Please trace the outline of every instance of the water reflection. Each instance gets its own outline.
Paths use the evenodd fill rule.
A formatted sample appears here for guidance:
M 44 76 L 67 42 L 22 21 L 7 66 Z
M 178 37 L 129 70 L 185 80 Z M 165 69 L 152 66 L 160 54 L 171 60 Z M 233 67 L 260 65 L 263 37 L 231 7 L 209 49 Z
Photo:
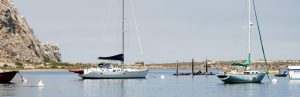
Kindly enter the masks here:
M 231 94 L 226 96 L 236 96 L 251 97 L 255 97 L 256 93 L 260 91 L 257 90 L 261 90 L 260 89 L 263 84 L 261 83 L 242 83 L 228 84 L 222 83 L 224 84 L 218 84 L 222 86 L 223 85 L 225 90 L 231 90 L 226 92 L 230 92 L 225 94 Z
M 24 74 L 28 79 L 28 83 L 15 82 L 17 84 L 0 84 L 0 97 L 4 96 L 15 97 L 198 97 L 202 96 L 213 97 L 298 97 L 300 94 L 299 88 L 300 86 L 300 80 L 289 80 L 286 78 L 278 78 L 278 84 L 273 84 L 265 78 L 261 83 L 230 84 L 225 84 L 219 80 L 217 76 L 175 76 L 171 75 L 176 71 L 174 70 L 157 70 L 149 72 L 149 76 L 145 79 L 88 79 L 82 80 L 76 75 L 71 73 L 65 72 L 29 72 Z M 35 85 L 37 81 L 42 79 L 45 83 L 45 87 L 40 89 L 37 87 L 24 87 L 27 86 Z M 165 75 L 164 79 L 160 78 L 161 75 Z M 150 75 L 157 76 L 155 77 L 150 77 Z
M 84 96 L 89 97 L 100 96 L 98 95 L 106 96 L 121 97 L 125 97 L 126 93 L 126 90 L 124 85 L 127 80 L 128 82 L 128 79 L 84 79 L 86 80 L 82 80 L 84 85 Z M 97 91 L 97 93 L 94 92 Z
M 16 86 L 16 84 L 12 83 L 9 83 L 5 84 L 0 84 L 0 95 L 1 97 L 4 96 L 15 96 L 16 94 L 16 90 L 15 92 Z
M 300 80 L 289 80 L 289 84 L 296 84 L 300 85 Z

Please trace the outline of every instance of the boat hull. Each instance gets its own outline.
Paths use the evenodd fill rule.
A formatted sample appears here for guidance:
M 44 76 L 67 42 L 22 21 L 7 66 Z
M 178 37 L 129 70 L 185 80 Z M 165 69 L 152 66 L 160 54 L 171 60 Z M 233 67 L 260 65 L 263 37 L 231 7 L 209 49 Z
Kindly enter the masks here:
M 229 74 L 221 75 L 217 75 L 219 79 L 225 83 L 260 83 L 264 77 L 265 75 L 265 73 L 261 73 L 257 74 Z
M 69 72 L 78 73 L 79 74 L 83 74 L 84 73 L 84 69 L 70 69 Z
M 274 74 L 275 77 L 286 77 L 288 75 L 286 74 Z
M 289 74 L 289 79 L 292 80 L 300 80 L 300 73 L 296 74 L 294 73 L 290 74 L 292 73 Z
M 290 80 L 300 80 L 300 66 L 288 66 L 288 75 Z
M 148 70 L 136 70 L 134 71 L 94 71 L 83 74 L 79 74 L 80 77 L 84 79 L 128 79 L 141 78 L 145 78 L 148 72 Z
M 10 71 L 8 72 L 1 72 L 0 75 L 0 83 L 9 83 L 14 77 L 18 71 Z

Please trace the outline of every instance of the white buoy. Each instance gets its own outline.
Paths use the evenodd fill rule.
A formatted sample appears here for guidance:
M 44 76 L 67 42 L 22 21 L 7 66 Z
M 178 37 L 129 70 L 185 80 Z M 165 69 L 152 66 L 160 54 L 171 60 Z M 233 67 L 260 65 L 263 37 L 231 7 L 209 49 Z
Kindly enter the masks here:
M 162 80 L 163 79 L 166 77 L 163 75 L 160 76 Z
M 272 79 L 273 84 L 274 83 L 277 83 L 278 80 L 276 79 Z
M 27 83 L 28 80 L 24 77 L 22 77 L 22 81 L 23 83 Z
M 39 80 L 37 84 L 37 87 L 44 87 L 44 84 L 42 80 Z

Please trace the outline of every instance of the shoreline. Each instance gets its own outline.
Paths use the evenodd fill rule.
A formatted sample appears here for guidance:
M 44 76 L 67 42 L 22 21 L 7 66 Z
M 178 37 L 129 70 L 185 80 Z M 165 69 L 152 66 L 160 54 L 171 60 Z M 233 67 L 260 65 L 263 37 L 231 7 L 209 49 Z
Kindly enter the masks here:
M 93 67 L 98 67 L 98 65 L 96 64 L 85 64 L 79 63 L 75 64 L 65 63 L 56 63 L 48 64 L 50 63 L 46 63 L 44 64 L 38 65 L 34 65 L 24 64 L 20 66 L 11 66 L 4 68 L 4 65 L 1 69 L 5 70 L 3 71 L 10 70 L 18 70 L 23 72 L 30 71 L 67 71 L 71 69 L 81 69 Z M 149 64 L 145 64 L 146 68 L 149 70 L 167 70 L 176 69 L 178 64 L 178 69 L 191 69 L 192 65 L 192 62 L 178 62 L 180 63 L 167 63 Z M 252 62 L 250 66 L 250 68 L 256 69 L 271 68 L 269 69 L 287 68 L 287 66 L 300 66 L 300 62 L 268 62 L 267 64 L 260 62 Z M 208 61 L 207 63 L 207 67 L 210 69 L 214 68 L 217 69 L 226 69 L 235 68 L 237 67 L 230 65 L 234 62 L 230 61 L 216 61 L 212 62 Z M 203 62 L 194 62 L 194 69 L 205 69 L 206 66 L 206 62 L 202 61 Z M 144 69 L 144 65 L 138 64 L 132 64 L 130 65 L 126 65 L 126 67 L 133 69 Z M 116 65 L 118 64 L 113 64 Z
M 23 69 L 18 71 L 23 72 L 33 72 L 46 71 L 54 71 L 52 72 L 59 71 L 68 71 L 68 69 Z

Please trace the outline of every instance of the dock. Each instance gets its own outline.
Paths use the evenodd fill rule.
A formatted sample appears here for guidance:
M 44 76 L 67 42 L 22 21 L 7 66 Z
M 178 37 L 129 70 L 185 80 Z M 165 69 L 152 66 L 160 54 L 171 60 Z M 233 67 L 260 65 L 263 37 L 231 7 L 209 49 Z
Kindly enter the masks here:
M 194 59 L 192 59 L 191 68 L 192 72 L 179 72 L 178 69 L 179 69 L 178 66 L 179 68 L 178 60 L 176 63 L 176 73 L 172 75 L 175 75 L 173 76 L 186 75 L 216 75 L 214 73 L 210 72 L 208 72 L 208 68 L 207 59 L 206 57 L 205 68 L 205 72 L 202 72 L 200 69 L 198 72 L 194 72 Z

